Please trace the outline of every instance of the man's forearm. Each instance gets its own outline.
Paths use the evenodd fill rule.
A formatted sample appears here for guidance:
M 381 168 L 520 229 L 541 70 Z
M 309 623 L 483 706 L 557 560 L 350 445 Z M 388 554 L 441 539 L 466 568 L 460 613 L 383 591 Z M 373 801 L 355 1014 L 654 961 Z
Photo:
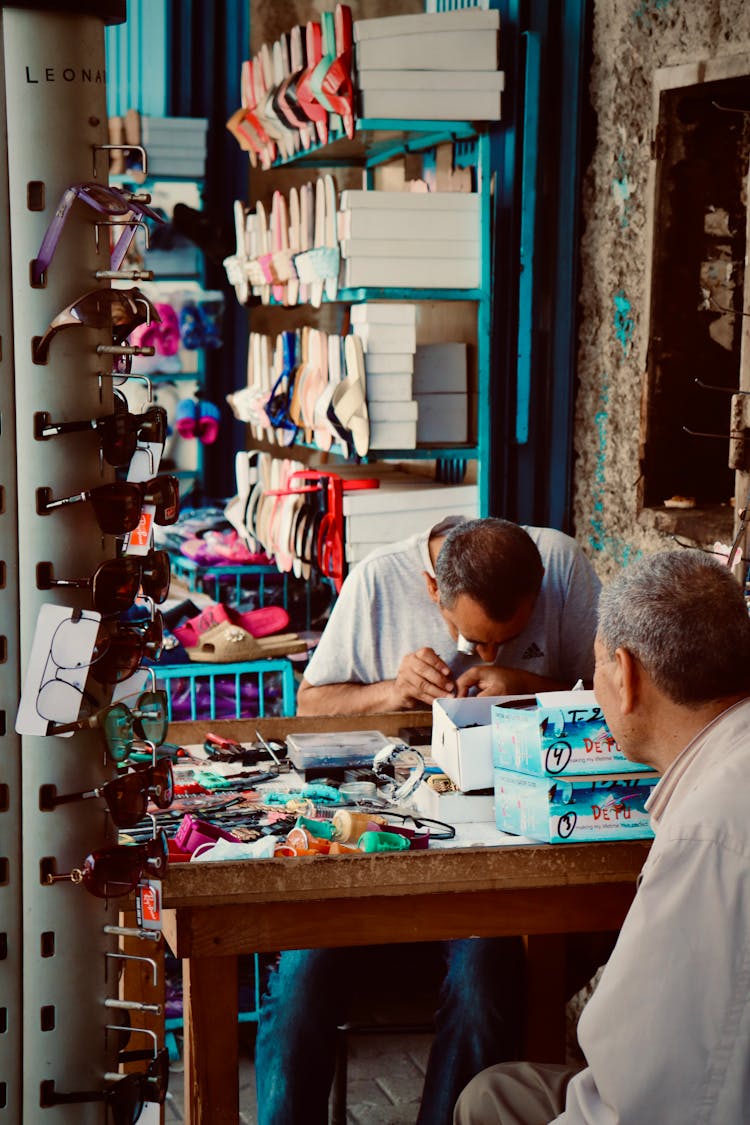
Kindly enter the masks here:
M 297 694 L 297 715 L 304 716 L 372 714 L 404 709 L 404 703 L 395 701 L 394 681 L 384 681 L 371 684 L 342 683 L 313 686 L 303 679 Z

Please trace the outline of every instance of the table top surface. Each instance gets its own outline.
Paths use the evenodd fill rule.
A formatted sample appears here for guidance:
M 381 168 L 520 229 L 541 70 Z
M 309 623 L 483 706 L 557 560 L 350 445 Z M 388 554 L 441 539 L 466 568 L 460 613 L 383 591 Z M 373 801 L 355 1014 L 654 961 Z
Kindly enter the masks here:
M 508 889 L 634 883 L 648 854 L 651 840 L 571 844 L 513 843 L 504 836 L 497 846 L 451 846 L 401 853 L 290 857 L 224 862 L 171 864 L 163 889 L 163 906 L 167 910 L 234 904 L 363 898 L 375 895 L 393 897 Z M 186 745 L 201 742 L 208 730 L 244 742 L 252 742 L 257 728 L 267 738 L 280 738 L 291 730 L 377 729 L 392 735 L 402 726 L 430 726 L 430 712 L 405 712 L 389 714 L 348 717 L 248 719 L 171 724 L 168 740 Z

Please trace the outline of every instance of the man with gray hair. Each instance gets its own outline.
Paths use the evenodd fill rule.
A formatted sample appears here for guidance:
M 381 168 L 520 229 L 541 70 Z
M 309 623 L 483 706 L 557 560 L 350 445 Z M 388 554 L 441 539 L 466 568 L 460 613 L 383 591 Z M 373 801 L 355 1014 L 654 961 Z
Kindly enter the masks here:
M 579 1022 L 579 1041 L 588 1065 L 578 1074 L 555 1065 L 503 1064 L 487 1069 L 469 1084 L 457 1103 L 453 1125 L 746 1125 L 750 1119 L 750 620 L 742 591 L 727 568 L 700 551 L 676 551 L 646 557 L 625 570 L 601 595 L 594 687 L 609 727 L 626 756 L 654 767 L 662 776 L 647 803 L 656 835 L 639 880 L 637 893 L 604 973 Z

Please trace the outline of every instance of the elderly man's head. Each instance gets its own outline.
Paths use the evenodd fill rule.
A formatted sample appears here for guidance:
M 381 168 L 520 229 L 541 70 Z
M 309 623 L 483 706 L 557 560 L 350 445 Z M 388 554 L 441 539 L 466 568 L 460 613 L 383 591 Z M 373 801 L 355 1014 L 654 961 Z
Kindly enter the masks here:
M 528 534 L 516 524 L 496 517 L 464 521 L 453 527 L 446 536 L 437 559 L 435 580 L 428 578 L 428 587 L 433 598 L 439 606 L 453 637 L 460 635 L 476 645 L 480 658 L 488 663 L 494 661 L 498 646 L 521 633 L 529 620 L 541 586 L 544 570 L 538 549 Z
M 634 665 L 640 666 L 659 697 L 680 708 L 697 712 L 713 704 L 750 694 L 750 622 L 743 592 L 729 570 L 714 558 L 698 550 L 680 550 L 646 556 L 622 571 L 600 596 L 594 687 L 610 728 L 624 751 L 637 758 L 639 749 L 631 744 L 643 738 L 650 719 L 629 705 L 627 692 Z

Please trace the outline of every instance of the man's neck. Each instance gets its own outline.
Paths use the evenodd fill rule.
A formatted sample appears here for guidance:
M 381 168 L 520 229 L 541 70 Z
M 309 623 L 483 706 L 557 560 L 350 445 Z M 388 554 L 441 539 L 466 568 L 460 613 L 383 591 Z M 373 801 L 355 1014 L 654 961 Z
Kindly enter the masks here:
M 649 751 L 643 762 L 654 767 L 662 775 L 689 744 L 712 722 L 736 704 L 749 697 L 741 694 L 712 701 L 695 709 L 689 709 L 682 705 L 674 704 L 669 708 L 663 709 L 659 717 L 660 721 L 651 728 L 649 740 Z

